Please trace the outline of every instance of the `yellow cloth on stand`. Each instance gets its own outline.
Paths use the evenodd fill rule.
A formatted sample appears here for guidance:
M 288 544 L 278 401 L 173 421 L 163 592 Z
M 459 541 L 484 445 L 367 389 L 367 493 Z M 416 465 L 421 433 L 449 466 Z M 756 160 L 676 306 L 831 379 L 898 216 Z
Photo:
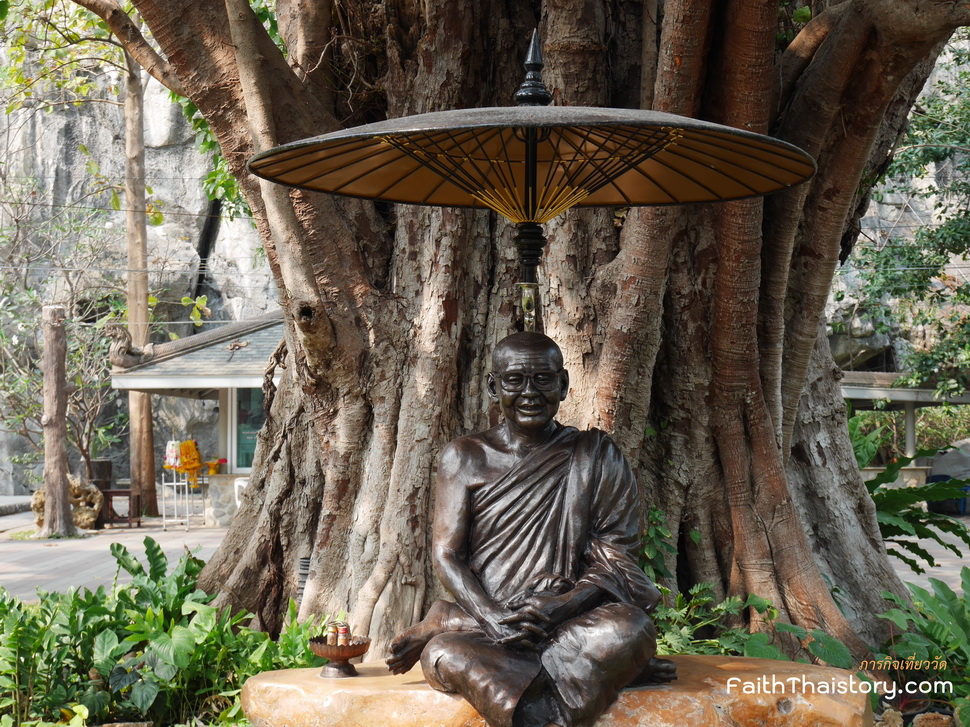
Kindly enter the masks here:
M 199 472 L 202 466 L 201 457 L 196 443 L 192 440 L 187 440 L 180 443 L 179 447 L 180 453 L 180 460 L 177 471 L 186 474 L 188 481 L 193 485 L 197 484 Z

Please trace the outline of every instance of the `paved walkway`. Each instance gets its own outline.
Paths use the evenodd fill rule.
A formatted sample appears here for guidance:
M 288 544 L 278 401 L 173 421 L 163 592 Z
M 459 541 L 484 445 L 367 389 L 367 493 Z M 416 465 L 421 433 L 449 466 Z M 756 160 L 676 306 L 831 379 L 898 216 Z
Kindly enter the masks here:
M 71 587 L 96 588 L 101 585 L 110 587 L 117 571 L 116 562 L 109 552 L 111 543 L 121 543 L 145 565 L 143 540 L 149 536 L 159 543 L 172 565 L 188 549 L 201 559 L 208 560 L 221 542 L 226 532 L 225 528 L 201 527 L 201 517 L 195 517 L 188 532 L 181 526 L 171 526 L 163 532 L 160 518 L 143 518 L 141 527 L 132 528 L 112 526 L 77 539 L 51 540 L 16 539 L 16 534 L 36 529 L 31 512 L 0 516 L 0 586 L 25 601 L 37 601 L 37 588 L 49 591 L 65 591 Z M 125 583 L 131 577 L 123 570 L 118 580 Z M 11 498 L 0 498 L 1 503 Z

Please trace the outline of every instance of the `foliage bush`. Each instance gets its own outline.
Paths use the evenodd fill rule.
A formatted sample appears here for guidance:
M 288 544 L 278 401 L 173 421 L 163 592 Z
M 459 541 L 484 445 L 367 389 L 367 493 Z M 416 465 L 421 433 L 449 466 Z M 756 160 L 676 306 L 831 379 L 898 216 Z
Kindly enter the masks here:
M 753 595 L 744 601 L 734 596 L 718 602 L 710 584 L 697 584 L 687 592 L 673 596 L 670 590 L 661 586 L 663 598 L 653 615 L 658 634 L 658 654 L 685 654 L 736 655 L 784 660 L 789 658 L 775 643 L 772 634 L 765 632 L 754 633 L 733 625 L 744 610 L 751 608 L 763 615 L 778 633 L 794 636 L 809 654 L 828 665 L 851 670 L 855 665 L 847 647 L 837 639 L 818 629 L 811 630 L 777 621 L 777 612 L 767 600 Z M 943 582 L 930 578 L 933 594 L 914 584 L 907 584 L 914 597 L 912 605 L 887 591 L 882 595 L 895 606 L 880 617 L 888 620 L 901 631 L 880 649 L 873 649 L 876 661 L 947 662 L 938 673 L 897 673 L 899 682 L 932 679 L 952 682 L 954 690 L 944 706 L 953 707 L 959 727 L 970 727 L 970 567 L 964 567 L 961 572 L 963 596 L 959 597 Z M 644 537 L 650 545 L 647 554 L 665 551 L 663 543 L 654 541 L 669 539 L 671 533 L 664 527 L 651 529 Z M 857 677 L 868 681 L 866 674 L 857 671 Z
M 218 609 L 208 604 L 213 599 L 194 585 L 204 562 L 186 553 L 169 573 L 167 559 L 155 540 L 145 538 L 147 569 L 120 544 L 111 545 L 119 567 L 132 575 L 132 582 L 112 588 L 70 590 L 64 594 L 40 592 L 40 605 L 26 605 L 0 589 L 0 727 L 36 726 L 88 718 L 94 725 L 108 721 L 149 720 L 164 726 L 198 721 L 226 724 L 242 721 L 238 696 L 247 677 L 265 670 L 319 665 L 324 662 L 309 651 L 308 640 L 322 631 L 318 622 L 297 623 L 295 605 L 291 603 L 287 622 L 278 640 L 244 625 L 252 614 Z
M 907 487 L 893 487 L 902 469 L 917 459 L 936 456 L 941 450 L 935 448 L 918 451 L 915 457 L 890 457 L 888 464 L 883 471 L 865 483 L 875 505 L 878 525 L 889 554 L 901 560 L 917 573 L 926 572 L 920 561 L 933 568 L 937 563 L 932 554 L 920 545 L 920 540 L 932 540 L 957 555 L 961 555 L 960 548 L 942 536 L 948 534 L 960 539 L 970 548 L 970 532 L 962 522 L 947 515 L 924 510 L 922 504 L 964 498 L 966 494 L 963 488 L 970 482 L 954 479 Z M 888 427 L 872 417 L 864 417 L 865 412 L 849 417 L 848 428 L 859 468 L 867 467 L 873 460 L 876 453 L 891 437 L 883 431 Z
M 875 504 L 878 525 L 889 554 L 901 560 L 917 573 L 925 572 L 919 561 L 933 568 L 937 563 L 932 554 L 920 545 L 920 540 L 931 539 L 958 556 L 962 555 L 960 548 L 943 537 L 948 534 L 960 539 L 970 548 L 970 532 L 962 522 L 947 515 L 923 510 L 921 504 L 963 498 L 966 494 L 963 488 L 970 482 L 953 479 L 908 487 L 892 487 L 902 468 L 908 466 L 915 458 L 901 457 L 891 464 L 881 473 L 865 483 Z M 937 454 L 935 450 L 917 451 L 917 457 L 925 457 Z
M 881 450 L 890 439 L 890 435 L 884 432 L 886 426 L 878 426 L 866 428 L 866 420 L 858 414 L 848 418 L 848 430 L 858 468 L 862 469 L 869 467 L 879 454 Z
M 874 463 L 881 465 L 889 463 L 894 459 L 897 453 L 905 451 L 904 411 L 874 410 L 856 412 L 849 420 L 849 429 L 854 447 L 866 448 L 861 440 L 867 437 L 879 442 L 876 453 L 858 464 L 861 468 Z M 970 405 L 944 405 L 943 406 L 918 409 L 916 421 L 917 448 L 921 450 L 943 450 L 960 440 L 970 438 Z M 856 448 L 857 460 L 861 451 Z
M 745 601 L 735 596 L 717 602 L 710 584 L 697 584 L 686 593 L 680 593 L 673 598 L 668 588 L 660 587 L 664 598 L 653 614 L 658 634 L 658 654 L 740 655 L 749 657 L 785 660 L 790 659 L 774 642 L 773 634 L 766 632 L 752 632 L 746 628 L 731 625 L 741 613 L 750 608 L 763 615 L 778 633 L 792 634 L 809 653 L 829 665 L 846 669 L 852 669 L 853 660 L 846 646 L 820 629 L 809 630 L 777 621 L 778 612 L 765 598 L 751 594 Z
M 791 634 L 801 642 L 807 651 L 830 665 L 848 669 L 852 667 L 852 658 L 847 648 L 837 640 L 818 629 L 809 632 L 798 627 L 776 622 L 779 613 L 766 599 L 754 594 L 743 600 L 735 595 L 719 601 L 711 584 L 701 583 L 675 595 L 665 585 L 657 584 L 663 597 L 652 615 L 657 631 L 658 654 L 733 655 L 787 660 L 788 656 L 775 644 L 772 633 L 751 631 L 738 625 L 742 612 L 752 609 L 762 615 L 778 632 Z M 666 565 L 665 555 L 676 555 L 677 549 L 671 541 L 672 534 L 666 524 L 664 511 L 651 507 L 647 519 L 647 527 L 642 536 L 643 547 L 640 565 L 651 580 L 673 580 L 672 575 Z M 687 534 L 696 544 L 700 536 L 695 530 Z
M 961 572 L 962 596 L 958 596 L 946 583 L 934 578 L 929 579 L 933 592 L 912 584 L 907 584 L 913 596 L 913 604 L 909 604 L 892 593 L 884 592 L 883 596 L 896 606 L 880 616 L 889 621 L 901 632 L 894 635 L 877 656 L 878 660 L 921 663 L 945 661 L 945 665 L 931 673 L 921 670 L 914 672 L 900 670 L 899 679 L 919 681 L 929 678 L 949 682 L 954 686 L 951 700 L 958 725 L 970 727 L 970 567 L 964 566 Z

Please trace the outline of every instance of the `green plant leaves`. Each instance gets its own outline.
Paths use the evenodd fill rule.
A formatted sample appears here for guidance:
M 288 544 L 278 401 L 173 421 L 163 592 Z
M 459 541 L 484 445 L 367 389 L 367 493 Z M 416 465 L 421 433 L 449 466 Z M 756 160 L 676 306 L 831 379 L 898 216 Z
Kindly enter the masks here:
M 879 617 L 891 621 L 896 627 L 902 631 L 905 631 L 908 627 L 909 621 L 909 617 L 907 613 L 899 609 L 891 609 L 883 614 L 879 614 Z
M 807 645 L 808 651 L 822 661 L 831 666 L 846 669 L 851 669 L 853 665 L 852 655 L 847 647 L 840 641 L 818 629 L 813 629 L 810 633 L 811 639 Z
M 970 715 L 970 633 L 970 566 L 961 568 L 962 594 L 958 594 L 947 584 L 937 579 L 929 579 L 932 591 L 913 584 L 907 584 L 913 596 L 912 604 L 889 592 L 883 592 L 883 597 L 897 606 L 878 616 L 892 623 L 894 636 L 882 648 L 886 658 L 902 664 L 923 662 L 932 664 L 931 678 L 952 684 L 952 700 L 958 723 L 962 724 Z M 911 673 L 900 671 L 900 678 L 908 678 Z
M 666 524 L 665 512 L 652 506 L 647 513 L 647 525 L 642 537 L 642 548 L 641 567 L 652 581 L 656 581 L 673 577 L 666 566 L 666 558 L 670 555 L 676 556 L 678 550 L 671 541 L 672 534 Z
M 784 660 L 788 658 L 782 653 L 778 647 L 770 643 L 771 637 L 765 633 L 755 633 L 745 642 L 743 655 L 748 657 Z
M 919 544 L 919 540 L 930 539 L 957 555 L 961 554 L 960 549 L 942 535 L 949 534 L 959 538 L 970 547 L 970 532 L 960 521 L 943 514 L 922 510 L 923 503 L 963 498 L 966 494 L 964 489 L 970 482 L 954 479 L 906 487 L 893 487 L 903 467 L 910 465 L 917 457 L 933 457 L 939 450 L 929 449 L 918 451 L 914 457 L 899 457 L 866 484 L 876 508 L 876 517 L 889 554 L 904 562 L 917 573 L 925 572 L 921 562 L 933 567 L 937 563 L 932 554 Z
M 133 576 L 146 574 L 143 567 L 130 553 L 124 545 L 117 543 L 111 543 L 110 548 L 111 554 L 115 559 L 119 566 Z
M 263 670 L 323 665 L 323 660 L 309 652 L 308 641 L 323 630 L 315 619 L 298 624 L 295 605 L 291 602 L 278 642 L 243 625 L 252 615 L 209 606 L 212 597 L 195 587 L 203 562 L 186 554 L 166 573 L 167 560 L 158 544 L 146 538 L 146 565 L 121 546 L 111 548 L 120 566 L 132 575 L 131 582 L 109 590 L 41 594 L 40 606 L 30 608 L 0 590 L 0 715 L 23 706 L 26 711 L 16 712 L 9 726 L 61 719 L 69 722 L 82 712 L 75 707 L 81 704 L 96 723 L 127 721 L 136 716 L 162 724 L 237 724 L 240 718 L 239 697 L 244 680 Z
M 171 634 L 165 633 L 156 634 L 150 643 L 150 649 L 155 653 L 166 663 L 182 668 L 188 666 L 195 648 L 195 640 L 192 630 L 182 626 L 176 626 Z
M 149 680 L 143 680 L 134 684 L 131 691 L 131 701 L 143 716 L 148 712 L 155 700 L 159 692 L 159 686 L 156 682 Z
M 94 667 L 101 675 L 109 675 L 118 657 L 122 655 L 128 648 L 126 644 L 120 643 L 117 634 L 112 630 L 106 629 L 98 634 L 94 641 L 94 647 L 92 656 Z
M 807 639 L 809 633 L 808 630 L 803 627 L 782 622 L 782 623 L 775 623 L 775 629 L 780 632 L 793 634 L 798 640 L 803 640 Z
M 146 550 L 146 558 L 149 564 L 149 578 L 155 582 L 163 578 L 168 569 L 168 560 L 161 547 L 154 539 L 147 537 L 143 540 Z
M 112 692 L 120 692 L 126 688 L 136 683 L 140 678 L 138 673 L 122 665 L 118 665 L 110 672 L 108 683 Z

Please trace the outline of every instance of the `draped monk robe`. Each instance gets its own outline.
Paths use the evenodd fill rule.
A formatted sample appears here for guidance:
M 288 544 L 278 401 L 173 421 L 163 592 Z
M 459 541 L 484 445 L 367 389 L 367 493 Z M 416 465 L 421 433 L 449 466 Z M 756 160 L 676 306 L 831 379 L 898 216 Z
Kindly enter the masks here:
M 600 605 L 563 623 L 533 650 L 495 644 L 457 604 L 450 604 L 452 629 L 431 639 L 421 658 L 426 679 L 434 689 L 462 694 L 493 727 L 543 727 L 550 722 L 570 727 L 590 726 L 612 704 L 618 693 L 642 672 L 655 652 L 655 633 L 648 615 L 661 595 L 639 567 L 639 501 L 633 472 L 612 440 L 604 432 L 564 427 L 495 481 L 483 483 L 473 490 L 468 565 L 494 603 L 506 604 L 534 593 L 564 593 L 577 585 L 594 584 L 604 595 Z

